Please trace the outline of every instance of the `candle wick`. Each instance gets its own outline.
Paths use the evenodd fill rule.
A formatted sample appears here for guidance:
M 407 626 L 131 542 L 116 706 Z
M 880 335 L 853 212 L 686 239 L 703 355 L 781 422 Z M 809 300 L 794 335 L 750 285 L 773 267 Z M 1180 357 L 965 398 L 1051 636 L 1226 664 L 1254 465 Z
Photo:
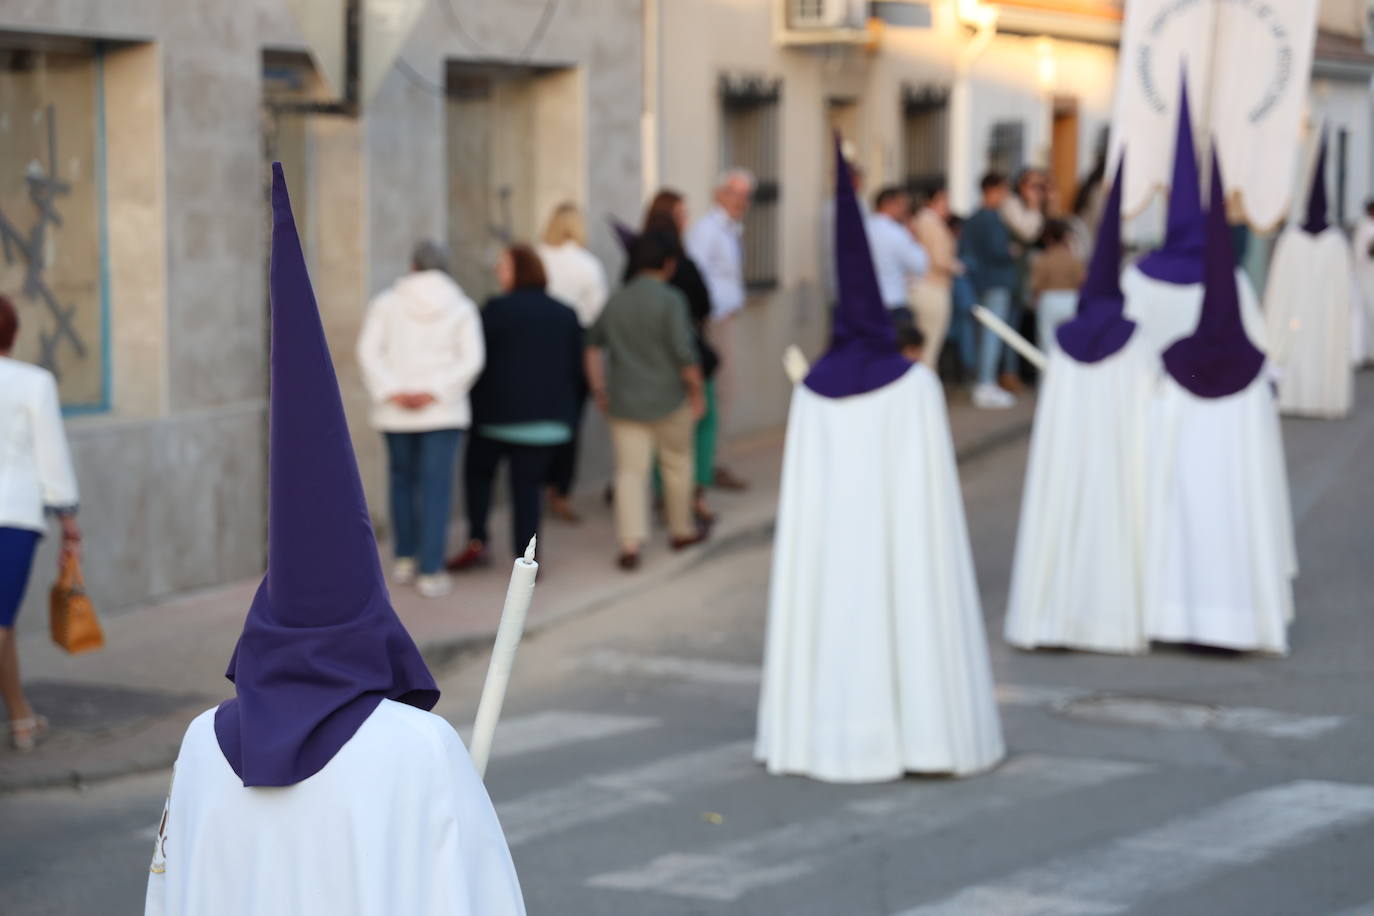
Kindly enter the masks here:
M 534 563 L 537 539 L 537 534 L 531 538 L 531 539 L 524 554 L 524 560 Z

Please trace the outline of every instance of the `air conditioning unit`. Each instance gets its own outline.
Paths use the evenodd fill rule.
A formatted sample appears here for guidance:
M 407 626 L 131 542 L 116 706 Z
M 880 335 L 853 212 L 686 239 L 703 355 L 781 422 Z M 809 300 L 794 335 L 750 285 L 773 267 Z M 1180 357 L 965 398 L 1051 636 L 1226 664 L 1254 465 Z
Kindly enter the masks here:
M 796 31 L 812 30 L 864 30 L 868 17 L 868 0 L 786 0 L 787 27 Z

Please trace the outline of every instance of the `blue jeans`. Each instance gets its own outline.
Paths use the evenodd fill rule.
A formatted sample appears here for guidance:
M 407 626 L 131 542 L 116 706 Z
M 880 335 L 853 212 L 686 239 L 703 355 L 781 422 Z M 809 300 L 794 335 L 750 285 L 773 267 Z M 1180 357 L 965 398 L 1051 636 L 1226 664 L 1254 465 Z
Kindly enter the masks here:
M 398 558 L 418 558 L 420 574 L 430 575 L 439 572 L 443 566 L 446 537 L 450 514 L 455 460 L 462 434 L 458 428 L 414 433 L 385 433 L 389 459 L 390 500 L 395 554 Z
M 963 367 L 971 372 L 977 364 L 977 347 L 976 343 L 977 323 L 970 313 L 976 298 L 971 281 L 966 274 L 954 278 L 952 288 L 952 300 L 951 321 L 948 336 L 955 346 Z
M 1015 353 L 1006 347 L 1007 354 L 1002 353 L 1004 347 L 998 335 L 984 327 L 981 331 L 981 338 L 976 380 L 978 384 L 991 384 L 995 382 L 999 365 L 999 357 L 1005 362 L 1014 365 L 1012 361 L 1005 359 L 1008 354 L 1014 357 Z M 1013 326 L 1011 291 L 1003 287 L 994 287 L 984 291 L 981 304 L 995 315 Z

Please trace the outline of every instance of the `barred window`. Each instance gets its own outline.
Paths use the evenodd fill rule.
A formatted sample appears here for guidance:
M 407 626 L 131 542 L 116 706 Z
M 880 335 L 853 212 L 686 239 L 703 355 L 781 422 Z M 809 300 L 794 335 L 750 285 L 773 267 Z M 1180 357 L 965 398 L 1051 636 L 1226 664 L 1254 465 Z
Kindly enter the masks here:
M 926 194 L 944 182 L 947 170 L 948 130 L 948 88 L 935 86 L 907 87 L 903 90 L 903 126 L 906 182 L 909 189 L 918 194 Z
M 779 113 L 781 82 L 757 77 L 734 78 L 722 75 L 719 88 L 722 117 L 720 161 L 722 168 L 742 167 L 752 172 L 757 180 L 755 195 L 743 226 L 744 272 L 745 285 L 750 292 L 773 289 L 778 285 L 779 213 Z
M 1025 161 L 1024 144 L 1024 123 L 1019 121 L 1002 121 L 993 124 L 991 131 L 988 152 L 988 166 L 990 170 L 997 171 L 1011 179 L 1022 170 Z

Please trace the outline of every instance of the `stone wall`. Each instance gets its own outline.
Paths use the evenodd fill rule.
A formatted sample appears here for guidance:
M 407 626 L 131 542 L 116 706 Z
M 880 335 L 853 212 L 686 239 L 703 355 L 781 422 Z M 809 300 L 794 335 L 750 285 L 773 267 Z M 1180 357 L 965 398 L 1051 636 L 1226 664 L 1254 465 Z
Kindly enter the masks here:
M 104 613 L 260 574 L 265 554 L 267 327 L 263 54 L 307 50 L 284 1 L 159 0 L 13 0 L 0 7 L 0 30 L 6 43 L 42 45 L 56 35 L 104 43 L 106 156 L 112 409 L 69 419 L 68 427 L 83 492 L 88 585 Z M 545 174 L 563 176 L 530 189 L 541 202 L 568 195 L 589 207 L 593 248 L 618 272 L 619 252 L 598 214 L 636 210 L 640 192 L 640 0 L 565 0 L 540 41 L 530 45 L 544 3 L 537 0 L 458 5 L 430 0 L 401 54 L 412 76 L 393 67 L 360 118 L 311 114 L 305 127 L 302 201 L 310 264 L 372 508 L 385 527 L 382 444 L 366 422 L 367 405 L 352 352 L 367 301 L 404 270 L 417 238 L 445 238 L 449 175 L 443 88 L 449 62 L 478 59 L 560 70 L 564 88 L 540 119 L 580 135 L 580 149 L 545 148 Z M 40 555 L 21 628 L 40 629 L 55 547 L 50 538 Z M 592 441 L 585 479 L 598 482 L 606 465 L 604 444 Z

